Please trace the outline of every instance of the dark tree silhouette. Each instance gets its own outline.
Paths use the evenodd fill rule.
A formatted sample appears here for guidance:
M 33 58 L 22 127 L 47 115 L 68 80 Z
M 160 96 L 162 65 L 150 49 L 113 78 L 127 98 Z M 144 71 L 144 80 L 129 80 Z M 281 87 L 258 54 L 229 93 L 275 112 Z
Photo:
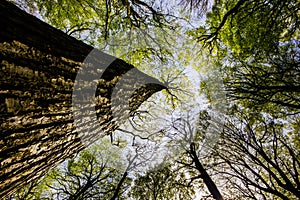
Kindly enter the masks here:
M 213 169 L 220 175 L 220 179 L 228 180 L 227 184 L 232 192 L 235 192 L 235 199 L 297 199 L 300 194 L 300 189 L 299 172 L 300 168 L 299 147 L 299 119 L 293 123 L 294 129 L 284 132 L 284 124 L 269 116 L 264 116 L 261 114 L 246 113 L 241 110 L 236 108 L 234 111 L 236 118 L 227 120 L 221 139 L 218 146 L 215 150 L 215 155 L 220 158 L 219 165 Z

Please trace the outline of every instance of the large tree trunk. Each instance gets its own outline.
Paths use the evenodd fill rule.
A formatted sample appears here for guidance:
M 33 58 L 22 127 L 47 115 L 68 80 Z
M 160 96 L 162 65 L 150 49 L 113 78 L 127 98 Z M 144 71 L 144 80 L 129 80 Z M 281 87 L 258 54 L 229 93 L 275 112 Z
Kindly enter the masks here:
M 129 114 L 135 111 L 139 105 L 156 92 L 165 88 L 160 82 L 144 74 L 125 62 L 95 50 L 91 47 L 67 35 L 19 9 L 11 3 L 0 1 L 0 55 L 1 59 L 0 76 L 0 199 L 2 199 L 27 183 L 40 177 L 51 168 L 57 165 L 67 158 L 103 136 L 112 133 L 120 124 L 124 120 L 126 105 L 129 105 Z M 84 108 L 72 106 L 72 98 L 85 102 L 84 96 L 88 86 L 80 92 L 81 85 L 74 86 L 74 81 L 84 60 L 93 49 L 94 57 L 88 59 L 88 64 L 100 70 L 102 76 L 98 77 L 90 71 L 85 74 L 87 79 L 80 81 L 87 82 L 101 79 L 93 96 L 96 106 L 89 104 Z M 98 125 L 89 121 L 96 108 Z M 113 93 L 115 87 L 119 81 L 123 80 L 122 90 Z M 146 78 L 148 83 L 132 93 L 132 88 L 136 88 L 143 83 Z M 115 107 L 112 103 L 113 94 L 117 95 L 117 103 Z M 77 112 L 76 123 L 74 121 L 74 112 Z M 76 87 L 77 93 L 73 92 Z

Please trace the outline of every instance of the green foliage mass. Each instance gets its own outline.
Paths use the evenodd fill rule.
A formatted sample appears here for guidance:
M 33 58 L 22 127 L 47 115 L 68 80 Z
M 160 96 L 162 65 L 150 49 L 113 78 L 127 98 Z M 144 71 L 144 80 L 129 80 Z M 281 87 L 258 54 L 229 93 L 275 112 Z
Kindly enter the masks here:
M 178 170 L 174 170 L 172 167 L 173 164 L 166 164 L 160 168 L 148 171 L 145 175 L 139 175 L 135 181 L 134 180 L 134 185 L 130 192 L 130 196 L 137 200 L 142 200 L 146 199 L 153 200 L 159 199 L 162 200 L 166 200 L 170 199 L 177 200 L 185 199 L 190 200 L 194 199 L 195 192 L 192 186 L 188 184 L 186 176 L 182 171 Z
M 253 55 L 260 51 L 268 52 L 272 52 L 276 51 L 277 46 L 280 41 L 288 41 L 292 38 L 298 37 L 299 32 L 298 28 L 299 24 L 299 1 L 295 0 L 291 1 L 285 1 L 275 0 L 269 1 L 261 0 L 257 1 L 252 0 L 248 1 L 242 0 L 236 0 L 234 1 L 218 1 L 213 7 L 211 12 L 207 14 L 207 19 L 206 24 L 192 33 L 197 39 L 208 44 L 213 45 L 211 48 L 217 47 L 226 49 L 235 56 L 238 56 L 243 59 Z

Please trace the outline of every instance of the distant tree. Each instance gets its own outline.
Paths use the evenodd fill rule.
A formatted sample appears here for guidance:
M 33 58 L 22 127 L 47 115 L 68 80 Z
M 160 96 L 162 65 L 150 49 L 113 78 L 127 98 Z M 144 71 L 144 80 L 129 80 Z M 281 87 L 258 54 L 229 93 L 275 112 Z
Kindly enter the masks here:
M 214 121 L 206 109 L 197 114 L 198 120 L 195 123 L 194 119 L 195 121 L 194 116 L 190 116 L 190 114 L 175 119 L 172 124 L 172 128 L 168 131 L 173 132 L 169 135 L 175 140 L 170 142 L 171 149 L 176 148 L 172 150 L 178 154 L 175 156 L 176 164 L 181 168 L 185 170 L 189 177 L 185 180 L 189 182 L 189 185 L 203 189 L 204 194 L 208 193 L 207 198 L 210 197 L 217 200 L 224 200 L 221 192 L 213 178 L 208 171 L 210 164 L 208 161 L 206 164 L 206 159 L 207 155 L 204 155 L 208 152 L 213 148 L 216 141 L 218 137 L 218 129 L 222 128 L 222 124 L 217 124 L 221 122 Z M 208 191 L 207 191 L 202 187 L 206 187 Z M 214 126 L 219 125 L 219 128 Z M 197 123 L 197 125 L 193 124 Z
M 233 58 L 232 63 L 224 67 L 224 80 L 226 87 L 228 97 L 241 103 L 244 107 L 267 111 L 269 113 L 280 113 L 284 115 L 289 114 L 294 114 L 299 113 L 300 105 L 300 58 L 300 50 L 299 52 L 300 42 L 296 40 L 291 40 L 293 41 L 285 42 L 278 46 L 277 52 L 272 54 L 253 57 L 245 60 L 241 58 Z
M 69 160 L 66 165 L 63 169 L 57 168 L 50 171 L 47 176 L 53 180 L 51 184 L 47 184 L 49 188 L 47 196 L 50 196 L 54 199 L 83 199 L 110 199 L 114 194 L 117 189 L 117 187 L 122 178 L 122 171 L 120 171 L 111 165 L 112 154 L 108 155 L 100 155 L 106 152 L 97 150 L 95 149 L 84 150 L 80 152 L 78 156 Z M 130 181 L 129 177 L 125 177 L 125 179 L 122 183 L 121 188 L 120 187 L 116 195 L 120 196 Z M 113 159 L 118 159 L 117 157 Z
M 300 184 L 299 175 L 300 169 L 299 144 L 299 117 L 294 117 L 286 121 L 279 121 L 267 114 L 253 113 L 247 113 L 239 109 L 235 109 L 233 117 L 227 121 L 221 138 L 216 149 L 214 151 L 215 159 L 219 160 L 213 169 L 217 173 L 219 174 L 219 178 L 227 182 L 227 190 L 231 193 L 231 197 L 235 199 L 297 199 L 300 194 Z

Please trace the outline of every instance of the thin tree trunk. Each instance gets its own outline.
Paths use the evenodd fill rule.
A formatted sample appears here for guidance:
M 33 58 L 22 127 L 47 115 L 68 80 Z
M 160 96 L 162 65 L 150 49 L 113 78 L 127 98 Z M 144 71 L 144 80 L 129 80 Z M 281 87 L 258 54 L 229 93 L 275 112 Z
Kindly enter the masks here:
M 197 169 L 200 173 L 203 180 L 209 191 L 213 197 L 214 199 L 219 200 L 223 200 L 223 198 L 221 194 L 213 180 L 210 177 L 201 163 L 197 155 L 195 148 L 195 144 L 193 142 L 190 146 L 190 153 L 193 160 Z
M 129 172 L 125 171 L 122 176 L 122 177 L 117 186 L 117 188 L 116 188 L 112 197 L 110 200 L 116 200 L 116 199 L 118 196 L 121 190 L 121 188 L 128 174 L 128 173 Z
M 80 135 L 77 131 L 78 124 L 75 125 L 72 104 L 72 94 L 74 87 L 74 81 L 83 61 L 93 48 L 67 35 L 19 9 L 12 4 L 5 1 L 0 1 L 0 56 L 1 60 L 0 69 L 0 191 L 0 200 L 11 194 L 20 187 L 40 177 L 50 169 L 96 140 L 109 134 L 117 128 L 123 120 L 122 115 L 123 109 L 122 104 L 130 106 L 130 111 L 134 112 L 137 107 L 154 93 L 166 88 L 156 80 L 138 71 L 127 78 L 127 87 L 143 83 L 141 79 L 151 79 L 153 84 L 148 84 L 141 88 L 132 95 L 129 102 L 124 102 L 123 93 L 118 93 L 121 104 L 117 110 L 119 114 L 113 116 L 111 99 L 112 93 L 118 81 L 134 67 L 121 60 L 98 52 L 104 59 L 96 60 L 91 64 L 104 66 L 108 65 L 102 76 L 96 92 L 98 100 L 95 107 L 100 127 L 91 126 L 86 122 L 80 122 Z M 89 116 L 81 113 L 84 117 L 89 118 Z M 88 78 L 94 74 L 87 74 Z

